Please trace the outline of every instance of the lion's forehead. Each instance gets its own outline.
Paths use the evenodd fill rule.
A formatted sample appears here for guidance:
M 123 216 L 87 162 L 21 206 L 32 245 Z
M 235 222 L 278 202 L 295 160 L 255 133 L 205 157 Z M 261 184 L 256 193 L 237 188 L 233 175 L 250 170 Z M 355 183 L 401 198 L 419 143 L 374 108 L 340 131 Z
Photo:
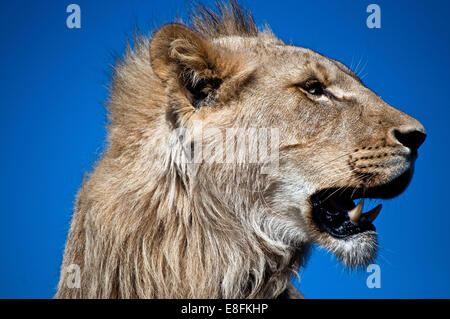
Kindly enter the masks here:
M 255 37 L 229 36 L 214 39 L 213 43 L 218 46 L 235 53 L 249 56 L 253 62 L 259 62 L 259 68 L 266 70 L 274 70 L 273 75 L 278 77 L 289 76 L 297 72 L 307 71 L 325 75 L 330 78 L 335 78 L 338 80 L 344 80 L 348 76 L 356 78 L 353 72 L 342 63 L 322 55 L 310 49 L 285 43 L 271 35 Z

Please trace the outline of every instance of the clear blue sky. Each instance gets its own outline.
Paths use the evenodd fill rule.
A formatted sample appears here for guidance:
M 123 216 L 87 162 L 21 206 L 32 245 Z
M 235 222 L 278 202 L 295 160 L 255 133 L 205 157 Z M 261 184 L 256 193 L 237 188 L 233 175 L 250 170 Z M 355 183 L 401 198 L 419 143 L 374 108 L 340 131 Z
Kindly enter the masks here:
M 100 154 L 105 142 L 105 111 L 102 104 L 106 99 L 106 86 L 109 80 L 109 67 L 114 61 L 114 55 L 124 53 L 126 35 L 132 35 L 136 24 L 146 34 L 153 26 L 168 22 L 176 15 L 185 16 L 185 2 L 180 0 L 75 1 L 82 9 L 82 29 L 67 29 L 65 22 L 67 1 L 18 1 L 0 1 L 0 122 L 1 173 L 0 192 L 0 298 L 47 298 L 53 296 L 58 279 L 60 262 L 71 216 L 74 197 L 80 185 L 84 172 L 89 171 Z M 389 103 L 418 118 L 428 131 L 428 138 L 419 153 L 415 177 L 409 189 L 400 197 L 387 202 L 376 224 L 380 237 L 381 251 L 377 262 L 381 268 L 381 289 L 367 289 L 365 272 L 349 273 L 326 252 L 315 248 L 306 270 L 301 271 L 301 290 L 309 298 L 413 298 L 450 297 L 450 216 L 447 202 L 449 190 L 449 109 L 448 94 L 450 90 L 449 53 L 450 38 L 448 16 L 450 9 L 450 1 L 426 1 L 280 0 L 276 1 L 244 0 L 244 4 L 252 10 L 258 24 L 269 23 L 275 33 L 283 40 L 312 49 L 350 65 L 363 67 L 364 82 Z M 382 29 L 366 28 L 366 6 L 376 2 L 381 8 Z

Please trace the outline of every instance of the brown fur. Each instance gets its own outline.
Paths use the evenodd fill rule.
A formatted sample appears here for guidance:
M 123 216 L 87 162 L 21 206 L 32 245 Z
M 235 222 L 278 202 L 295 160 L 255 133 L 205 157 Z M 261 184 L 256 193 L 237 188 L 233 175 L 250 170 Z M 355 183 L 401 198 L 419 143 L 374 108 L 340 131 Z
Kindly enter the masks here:
M 110 122 L 107 150 L 79 192 L 64 255 L 57 298 L 275 298 L 288 288 L 291 277 L 301 265 L 311 243 L 317 243 L 334 252 L 348 265 L 360 265 L 372 260 L 376 251 L 376 235 L 365 233 L 345 244 L 320 232 L 311 220 L 309 196 L 322 187 L 370 186 L 382 184 L 398 175 L 408 164 L 404 157 L 407 151 L 392 135 L 392 128 L 419 127 L 419 122 L 388 105 L 363 85 L 355 75 L 342 64 L 306 49 L 284 44 L 269 31 L 259 31 L 249 14 L 232 1 L 231 5 L 221 4 L 217 13 L 201 7 L 191 19 L 192 28 L 179 24 L 170 24 L 161 28 L 151 39 L 141 38 L 115 69 L 109 104 Z M 194 131 L 199 120 L 205 128 L 223 130 L 229 128 L 274 127 L 280 130 L 279 169 L 270 174 L 260 174 L 262 164 L 211 163 L 185 164 L 182 160 L 186 145 L 194 145 L 201 137 L 207 146 L 214 145 L 214 136 L 199 137 Z M 315 99 L 296 85 L 312 76 L 316 77 L 334 92 L 335 100 Z M 81 288 L 67 288 L 67 267 L 72 264 L 80 265 Z M 193 134 L 189 140 L 173 140 L 173 132 L 178 128 L 186 128 Z M 372 173 L 370 178 L 362 179 L 368 173 Z

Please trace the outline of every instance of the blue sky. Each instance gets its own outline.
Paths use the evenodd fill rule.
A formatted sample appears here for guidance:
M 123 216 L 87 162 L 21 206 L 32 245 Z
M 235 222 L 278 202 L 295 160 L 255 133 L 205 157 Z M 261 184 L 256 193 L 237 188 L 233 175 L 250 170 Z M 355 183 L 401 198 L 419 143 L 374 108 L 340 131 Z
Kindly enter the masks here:
M 0 185 L 0 298 L 48 298 L 53 296 L 58 279 L 60 263 L 71 216 L 74 198 L 85 172 L 89 171 L 104 147 L 106 114 L 102 103 L 106 100 L 110 69 L 115 56 L 123 54 L 126 36 L 132 35 L 136 25 L 146 34 L 155 26 L 171 21 L 174 15 L 185 16 L 186 1 L 172 0 L 74 1 L 81 7 L 82 29 L 68 29 L 65 25 L 67 1 L 0 1 L 0 113 L 1 180 Z M 420 150 L 414 178 L 408 190 L 400 197 L 386 202 L 376 225 L 380 235 L 380 256 L 377 261 L 381 270 L 381 288 L 368 289 L 366 285 L 367 272 L 362 271 L 350 273 L 329 254 L 315 248 L 306 269 L 301 271 L 301 291 L 309 298 L 450 298 L 450 216 L 447 203 L 449 174 L 448 163 L 450 134 L 448 130 L 450 78 L 448 13 L 450 9 L 450 1 L 317 0 L 313 1 L 291 0 L 268 1 L 244 0 L 244 4 L 252 10 L 258 25 L 268 23 L 282 40 L 310 48 L 359 69 L 366 85 L 382 96 L 385 101 L 419 119 L 428 131 L 428 138 Z M 369 29 L 366 25 L 366 7 L 373 2 L 381 7 L 381 29 Z

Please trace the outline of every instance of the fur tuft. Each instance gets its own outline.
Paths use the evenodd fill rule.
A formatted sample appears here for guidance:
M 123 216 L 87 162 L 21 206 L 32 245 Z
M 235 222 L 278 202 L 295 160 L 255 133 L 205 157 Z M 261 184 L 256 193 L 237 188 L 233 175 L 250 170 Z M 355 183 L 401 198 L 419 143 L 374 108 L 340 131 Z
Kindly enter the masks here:
M 252 14 L 244 8 L 240 6 L 235 0 L 231 0 L 227 2 L 223 1 L 216 1 L 217 12 L 212 10 L 199 3 L 197 3 L 190 14 L 189 21 L 193 28 L 203 36 L 209 40 L 221 37 L 231 36 L 252 37 L 258 36 L 258 28 L 254 21 Z

